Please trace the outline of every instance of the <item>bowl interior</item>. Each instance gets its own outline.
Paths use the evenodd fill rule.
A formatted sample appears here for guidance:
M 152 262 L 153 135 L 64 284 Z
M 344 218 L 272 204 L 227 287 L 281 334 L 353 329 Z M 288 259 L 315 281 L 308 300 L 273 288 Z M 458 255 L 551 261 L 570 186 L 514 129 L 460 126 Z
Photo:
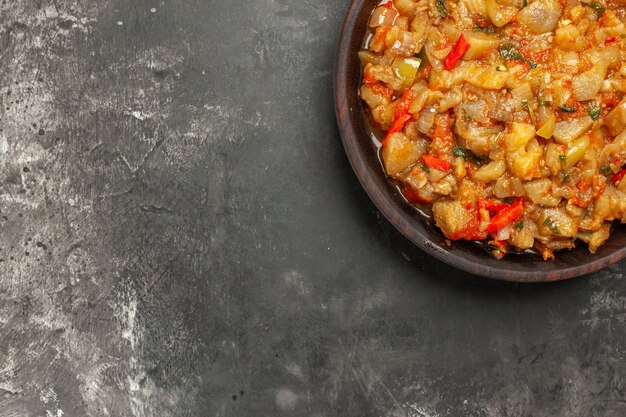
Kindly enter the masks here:
M 520 282 L 536 282 L 561 280 L 593 272 L 621 260 L 626 254 L 626 227 L 614 223 L 609 240 L 595 254 L 591 254 L 582 242 L 575 249 L 556 252 L 556 261 L 543 261 L 539 255 L 531 253 L 509 254 L 502 260 L 497 260 L 478 244 L 464 241 L 453 242 L 452 246 L 448 247 L 442 234 L 431 221 L 427 219 L 403 199 L 397 189 L 387 178 L 380 163 L 376 148 L 371 139 L 372 133 L 365 110 L 358 96 L 361 73 L 357 52 L 361 46 L 367 29 L 367 21 L 374 3 L 363 0 L 354 0 L 344 23 L 338 44 L 335 65 L 334 81 L 335 107 L 342 140 L 351 165 L 364 188 L 383 215 L 402 233 L 422 249 L 444 262 L 468 272 L 487 277 Z

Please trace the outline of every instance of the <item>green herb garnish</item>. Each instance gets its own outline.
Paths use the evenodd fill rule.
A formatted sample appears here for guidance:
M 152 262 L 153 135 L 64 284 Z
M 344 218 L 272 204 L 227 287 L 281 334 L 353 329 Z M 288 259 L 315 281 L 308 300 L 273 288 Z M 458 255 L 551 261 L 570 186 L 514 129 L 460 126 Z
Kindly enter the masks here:
M 474 32 L 479 32 L 481 31 L 488 34 L 493 34 L 498 33 L 498 30 L 495 28 L 487 26 L 482 26 L 479 24 L 475 24 L 473 28 Z
M 558 156 L 559 160 L 562 162 L 566 160 L 566 156 L 562 154 Z
M 595 121 L 599 118 L 601 111 L 601 109 L 597 102 L 590 102 L 588 105 L 588 113 L 591 118 Z
M 423 70 L 428 64 L 428 60 L 424 47 L 422 47 L 418 53 L 415 56 L 421 60 L 419 65 L 418 70 L 419 71 Z
M 444 0 L 436 0 L 437 11 L 441 17 L 446 17 L 448 14 L 447 8 Z
M 561 105 L 563 106 L 559 106 L 559 109 L 564 112 L 568 112 L 569 113 L 577 111 L 575 110 L 577 109 L 573 106 L 569 105 Z
M 453 154 L 458 157 L 460 157 L 466 159 L 466 154 L 464 149 L 457 145 L 452 148 Z
M 570 174 L 568 173 L 564 173 L 562 174 L 561 183 L 562 185 L 565 184 L 570 177 Z
M 509 205 L 513 204 L 513 201 L 512 200 L 508 198 L 504 198 L 503 200 L 502 198 L 502 202 L 505 204 Z
M 545 101 L 543 98 L 539 97 L 538 98 L 538 104 L 539 106 L 543 106 L 545 107 L 549 105 L 549 102 Z
M 537 63 L 531 61 L 526 58 L 517 50 L 515 45 L 511 43 L 507 43 L 500 46 L 499 50 L 500 54 L 504 59 L 513 60 L 519 61 L 527 64 L 532 69 L 537 68 Z
M 515 225 L 515 229 L 518 231 L 521 231 L 524 227 L 524 223 L 525 222 L 521 221 Z
M 535 114 L 533 109 L 529 103 L 529 102 L 525 100 L 522 104 L 523 104 L 524 109 L 528 111 L 530 117 L 533 124 L 535 124 L 536 120 L 535 119 Z
M 509 43 L 510 44 L 504 44 L 500 46 L 499 51 L 502 57 L 506 59 L 518 59 L 523 58 L 520 53 L 515 50 L 515 46 L 514 45 Z
M 580 2 L 583 6 L 591 8 L 594 12 L 599 19 L 602 16 L 606 9 L 596 1 L 592 1 L 588 3 Z
M 528 6 L 528 2 L 527 0 L 523 0 L 523 8 Z
M 550 229 L 553 234 L 560 234 L 560 232 L 558 228 L 550 217 L 547 217 L 544 222 L 543 225 L 545 227 L 551 228 Z
M 605 167 L 600 168 L 599 173 L 605 176 L 606 176 L 612 173 L 612 169 L 608 166 L 603 166 Z
M 427 166 L 422 162 L 420 165 L 423 171 L 427 173 L 430 173 L 430 170 L 428 166 Z

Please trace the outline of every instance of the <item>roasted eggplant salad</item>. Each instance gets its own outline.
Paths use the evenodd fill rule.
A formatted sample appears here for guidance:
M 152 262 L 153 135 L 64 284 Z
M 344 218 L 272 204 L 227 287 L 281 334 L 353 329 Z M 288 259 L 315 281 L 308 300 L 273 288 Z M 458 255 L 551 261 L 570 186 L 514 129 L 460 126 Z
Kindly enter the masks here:
M 359 93 L 374 123 L 380 128 L 380 155 L 386 175 L 397 184 L 406 200 L 414 205 L 431 207 L 433 220 L 448 240 L 479 241 L 498 259 L 508 253 L 531 250 L 550 260 L 557 250 L 572 248 L 581 240 L 593 253 L 608 239 L 613 220 L 626 221 L 626 69 L 624 47 L 626 39 L 626 0 L 387 0 L 375 6 L 368 22 L 369 28 L 360 57 L 363 75 Z

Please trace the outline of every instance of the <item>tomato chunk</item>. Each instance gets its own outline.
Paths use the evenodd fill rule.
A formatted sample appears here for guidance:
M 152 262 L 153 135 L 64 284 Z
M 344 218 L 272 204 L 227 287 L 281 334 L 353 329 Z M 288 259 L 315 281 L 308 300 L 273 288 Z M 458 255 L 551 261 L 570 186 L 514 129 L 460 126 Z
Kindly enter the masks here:
M 436 169 L 442 171 L 447 171 L 451 168 L 451 164 L 447 161 L 433 156 L 425 153 L 422 157 L 424 164 L 429 168 Z

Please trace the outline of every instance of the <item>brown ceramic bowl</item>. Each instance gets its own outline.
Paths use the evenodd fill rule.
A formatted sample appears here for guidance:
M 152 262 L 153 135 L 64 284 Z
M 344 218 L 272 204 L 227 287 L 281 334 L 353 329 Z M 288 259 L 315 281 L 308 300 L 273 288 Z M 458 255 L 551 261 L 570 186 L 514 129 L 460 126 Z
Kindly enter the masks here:
M 334 73 L 334 94 L 336 115 L 344 147 L 351 164 L 359 180 L 379 210 L 397 229 L 420 248 L 441 261 L 465 271 L 482 276 L 504 280 L 522 282 L 541 282 L 562 280 L 594 272 L 626 257 L 626 228 L 614 223 L 610 239 L 594 254 L 590 253 L 585 244 L 581 244 L 575 249 L 556 252 L 556 261 L 543 261 L 539 255 L 529 253 L 508 255 L 502 260 L 496 260 L 481 246 L 475 243 L 463 241 L 454 242 L 450 248 L 446 245 L 442 234 L 437 227 L 403 199 L 396 187 L 387 179 L 371 136 L 373 132 L 369 125 L 367 116 L 358 94 L 361 77 L 361 70 L 357 52 L 361 47 L 367 28 L 368 17 L 376 2 L 361 0 L 353 0 L 343 25 L 336 53 Z

